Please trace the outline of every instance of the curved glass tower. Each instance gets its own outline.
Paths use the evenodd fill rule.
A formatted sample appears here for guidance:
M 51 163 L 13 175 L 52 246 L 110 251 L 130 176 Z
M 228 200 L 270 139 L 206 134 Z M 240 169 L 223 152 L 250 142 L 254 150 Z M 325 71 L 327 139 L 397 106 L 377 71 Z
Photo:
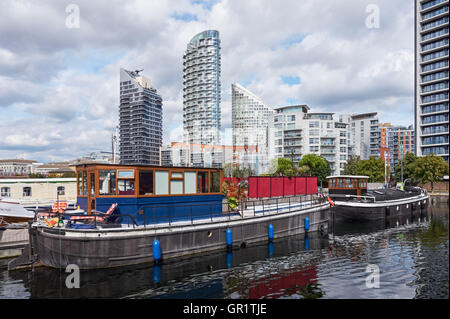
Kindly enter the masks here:
M 221 90 L 220 78 L 221 68 L 220 47 L 219 32 L 214 30 L 209 30 L 200 33 L 193 37 L 187 46 L 183 59 L 183 116 L 184 138 L 186 143 L 191 144 L 220 145 L 221 116 L 220 105 L 221 98 L 220 94 Z
M 269 162 L 268 130 L 269 120 L 274 112 L 272 108 L 267 105 L 258 97 L 237 83 L 232 84 L 232 130 L 233 146 L 241 146 L 245 148 L 254 146 L 258 149 L 251 159 L 247 157 L 239 161 L 245 166 L 249 166 L 254 170 L 256 174 L 265 173 L 268 168 Z

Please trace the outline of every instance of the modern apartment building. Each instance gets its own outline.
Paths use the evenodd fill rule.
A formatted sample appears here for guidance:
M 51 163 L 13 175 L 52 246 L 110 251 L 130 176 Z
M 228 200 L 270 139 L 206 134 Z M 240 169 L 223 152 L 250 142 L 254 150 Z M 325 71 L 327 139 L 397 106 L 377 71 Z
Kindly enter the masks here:
M 252 159 L 251 165 L 256 174 L 265 173 L 268 168 L 270 163 L 269 158 L 268 132 L 269 120 L 274 112 L 272 108 L 267 105 L 259 98 L 251 92 L 235 82 L 232 86 L 232 140 L 233 146 L 245 147 L 252 146 L 257 146 L 257 153 Z M 235 164 L 243 164 L 237 162 L 235 157 Z
M 408 127 L 391 127 L 388 131 L 388 145 L 390 152 L 390 168 L 391 172 L 395 172 L 395 166 L 398 165 L 407 153 L 415 153 L 415 134 L 412 124 Z
M 221 84 L 220 80 L 221 68 L 220 43 L 219 32 L 215 30 L 208 30 L 198 34 L 191 39 L 183 56 L 183 113 L 184 143 L 189 144 L 220 145 L 221 115 L 220 103 L 221 101 Z
M 371 157 L 379 157 L 380 140 L 381 136 L 377 114 L 376 112 L 372 112 L 368 113 L 347 115 L 341 115 L 339 121 L 350 125 L 350 144 L 352 148 L 351 155 L 359 156 L 363 160 L 369 159 Z
M 162 99 L 157 90 L 151 87 L 149 79 L 139 74 L 140 70 L 134 71 L 130 71 L 120 68 L 120 95 L 119 118 L 120 142 L 120 164 L 139 164 L 160 165 L 160 148 L 162 145 Z
M 348 159 L 348 124 L 343 122 L 336 121 L 333 117 L 334 113 L 307 113 L 311 109 L 306 105 L 294 105 L 275 109 L 275 114 L 270 124 L 270 143 L 273 149 L 270 157 L 277 158 L 283 157 L 291 159 L 294 163 L 298 163 L 304 155 L 313 153 L 321 156 L 329 162 L 333 174 L 342 174 L 344 165 Z
M 443 157 L 448 163 L 449 153 L 449 0 L 415 0 L 415 112 L 415 123 L 416 155 L 423 156 L 433 153 Z
M 0 159 L 0 176 L 26 176 L 32 173 L 35 173 L 35 168 L 43 164 L 33 160 L 17 159 Z
M 163 166 L 182 166 L 205 167 L 222 167 L 227 163 L 238 163 L 246 167 L 252 167 L 251 164 L 256 157 L 257 153 L 257 146 L 231 146 L 221 145 L 187 144 L 180 142 L 172 142 L 171 144 L 163 147 L 161 151 L 161 161 Z M 194 157 L 190 156 L 192 151 L 196 154 Z M 193 162 L 188 162 L 193 158 Z

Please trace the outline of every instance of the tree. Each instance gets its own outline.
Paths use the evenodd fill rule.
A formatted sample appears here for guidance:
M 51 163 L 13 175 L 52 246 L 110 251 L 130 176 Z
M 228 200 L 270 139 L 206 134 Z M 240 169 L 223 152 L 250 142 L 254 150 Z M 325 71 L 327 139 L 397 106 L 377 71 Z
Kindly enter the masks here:
M 278 164 L 277 169 L 275 173 L 276 177 L 280 175 L 290 177 L 295 175 L 295 170 L 293 164 L 291 160 L 286 158 L 278 158 Z
M 355 175 L 364 175 L 369 177 L 369 182 L 384 182 L 385 178 L 385 162 L 380 158 L 370 157 L 369 160 L 363 160 L 358 163 L 356 168 Z M 387 175 L 389 175 L 389 170 L 387 170 Z
M 238 164 L 237 166 L 233 168 L 232 175 L 232 177 L 239 178 L 246 178 L 250 176 L 254 176 L 255 174 L 255 172 L 249 167 L 242 166 Z
M 344 169 L 343 172 L 345 175 L 357 175 L 356 170 L 357 172 L 357 168 L 361 161 L 360 156 L 351 156 L 344 165 Z
M 300 167 L 304 166 L 308 166 L 309 168 L 309 172 L 311 176 L 316 176 L 318 180 L 318 182 L 326 182 L 326 177 L 330 175 L 331 173 L 331 169 L 329 163 L 325 159 L 320 156 L 313 154 L 308 154 L 304 156 L 303 156 L 298 165 Z
M 233 168 L 232 163 L 226 163 L 225 165 L 224 163 L 223 169 L 223 173 L 224 177 L 231 177 L 233 172 Z
M 417 158 L 413 153 L 409 152 L 407 153 L 406 153 L 403 159 L 403 163 L 399 162 L 395 167 L 395 172 L 394 177 L 396 181 L 398 181 L 402 182 L 407 179 L 412 177 L 412 166 L 411 164 L 415 162 Z M 402 172 L 402 163 L 403 165 L 403 180 L 400 179 L 402 179 L 401 174 L 402 176 L 401 170 Z
M 31 178 L 45 178 L 45 176 L 43 174 L 39 173 L 32 173 L 28 174 L 28 177 Z
M 442 179 L 444 175 L 449 175 L 449 166 L 447 162 L 441 157 L 437 156 L 433 154 L 429 154 L 428 156 L 422 157 L 417 158 L 414 162 L 408 165 L 412 171 L 412 178 L 418 181 L 423 184 L 430 182 L 431 184 L 431 190 L 433 190 L 433 183 Z

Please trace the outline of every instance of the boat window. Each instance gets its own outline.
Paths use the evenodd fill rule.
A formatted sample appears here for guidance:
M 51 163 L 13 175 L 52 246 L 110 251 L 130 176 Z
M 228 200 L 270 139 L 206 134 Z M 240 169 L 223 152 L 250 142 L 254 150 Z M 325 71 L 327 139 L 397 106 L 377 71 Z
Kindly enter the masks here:
M 90 173 L 90 194 L 91 196 L 95 196 L 95 175 L 94 173 Z
M 346 186 L 344 187 L 349 188 L 353 188 L 352 181 L 352 179 L 348 179 L 350 178 L 346 179 L 345 180 Z
M 10 187 L 2 187 L 1 190 L 1 197 L 10 197 Z
M 116 195 L 116 171 L 114 170 L 99 170 L 99 194 L 102 195 Z
M 171 178 L 183 178 L 183 173 L 181 172 L 172 172 L 171 174 Z
M 367 188 L 367 181 L 365 180 L 361 180 L 360 183 L 360 188 Z
M 336 186 L 335 179 L 329 179 L 328 183 L 329 183 L 328 187 L 330 188 L 334 188 L 336 187 L 335 184 Z
M 135 191 L 134 183 L 135 183 L 133 179 L 119 179 L 118 182 L 118 195 L 134 195 L 135 193 L 134 189 Z
M 80 170 L 78 173 L 77 171 L 78 177 L 78 195 L 82 195 L 82 173 Z
M 155 194 L 160 195 L 165 195 L 169 194 L 169 172 L 167 171 L 156 171 L 155 174 Z
M 197 182 L 198 188 L 198 193 L 208 193 L 208 172 L 198 172 L 197 174 L 197 178 L 198 184 Z
M 153 193 L 153 171 L 145 170 L 143 171 L 139 171 L 139 195 L 152 195 Z
M 170 193 L 173 194 L 183 194 L 183 180 L 171 180 L 170 185 Z
M 82 182 L 83 186 L 83 195 L 87 195 L 87 175 L 86 171 L 83 171 L 83 178 Z
M 187 194 L 195 194 L 196 192 L 196 172 L 185 172 L 184 174 L 185 192 Z
M 129 178 L 134 179 L 134 170 L 119 170 L 118 172 L 118 176 L 119 180 L 121 178 Z
M 65 187 L 63 186 L 58 186 L 57 189 L 57 194 L 60 195 L 65 195 Z
M 211 192 L 216 193 L 216 192 L 220 192 L 220 172 L 211 172 Z
M 27 197 L 32 196 L 32 191 L 31 187 L 23 187 L 23 197 Z

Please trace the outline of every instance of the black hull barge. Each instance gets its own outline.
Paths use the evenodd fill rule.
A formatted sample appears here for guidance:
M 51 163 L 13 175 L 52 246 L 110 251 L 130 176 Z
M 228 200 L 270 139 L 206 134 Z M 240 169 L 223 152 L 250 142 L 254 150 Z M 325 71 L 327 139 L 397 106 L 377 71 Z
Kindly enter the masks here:
M 65 268 L 69 265 L 75 265 L 81 269 L 109 268 L 151 262 L 220 250 L 240 248 L 259 242 L 275 240 L 282 237 L 318 231 L 325 235 L 328 230 L 328 216 L 330 205 L 326 199 L 317 195 L 316 187 L 308 194 L 279 197 L 248 199 L 241 201 L 239 207 L 231 209 L 222 193 L 222 171 L 217 169 L 173 168 L 100 165 L 91 164 L 77 168 L 78 176 L 78 203 L 87 213 L 80 215 L 60 214 L 51 220 L 49 215 L 30 224 L 30 246 L 21 258 L 9 264 L 11 270 L 26 264 L 40 264 L 55 268 Z M 100 206 L 103 211 L 110 207 L 106 213 L 96 211 Z
M 337 220 L 360 221 L 371 221 L 390 218 L 400 215 L 409 215 L 417 213 L 427 209 L 429 204 L 429 196 L 426 191 L 417 187 L 411 187 L 404 190 L 394 189 L 387 189 L 367 190 L 367 176 L 329 176 L 329 196 L 333 209 L 334 216 Z

